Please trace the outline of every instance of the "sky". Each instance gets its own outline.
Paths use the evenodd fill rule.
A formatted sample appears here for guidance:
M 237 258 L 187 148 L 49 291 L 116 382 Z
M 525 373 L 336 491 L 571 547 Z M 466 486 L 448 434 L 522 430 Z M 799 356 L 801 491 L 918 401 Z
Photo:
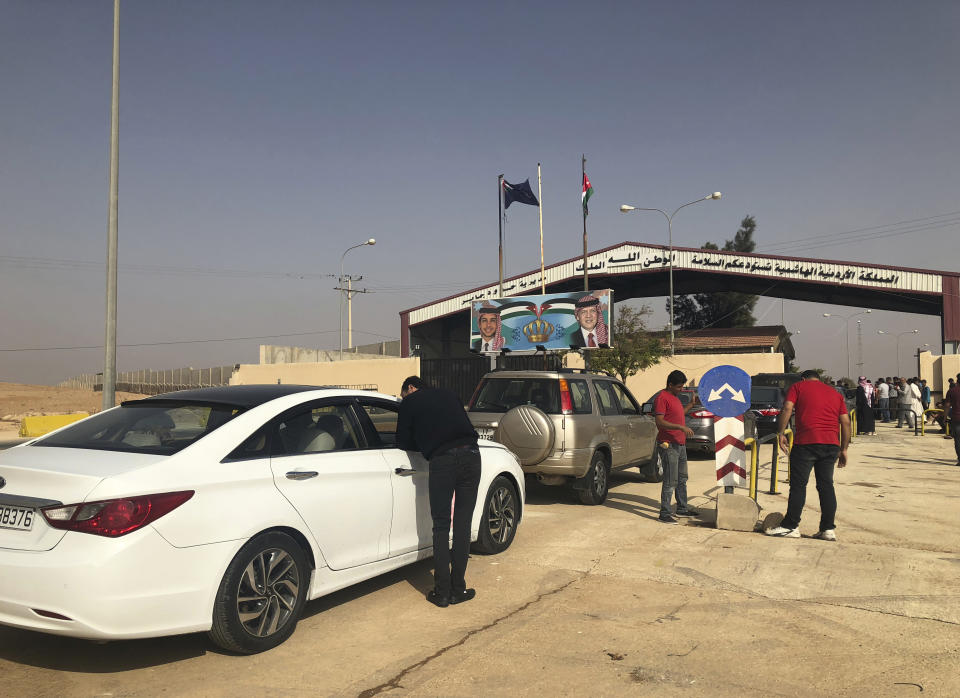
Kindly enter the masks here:
M 260 343 L 338 348 L 340 263 L 368 293 L 353 298 L 354 344 L 399 339 L 399 311 L 497 280 L 497 175 L 515 183 L 543 172 L 542 211 L 547 265 L 582 253 L 580 154 L 595 189 L 588 221 L 591 251 L 626 241 L 664 244 L 667 230 L 662 216 L 618 213 L 619 204 L 670 209 L 717 190 L 724 197 L 682 210 L 673 221 L 674 245 L 695 247 L 732 238 L 744 215 L 756 217 L 758 252 L 956 271 L 960 204 L 957 199 L 960 5 L 954 2 L 570 2 L 406 3 L 220 0 L 122 0 L 120 18 L 119 275 L 117 364 L 119 371 L 257 363 Z M 47 384 L 103 369 L 113 3 L 109 0 L 0 0 L 0 381 Z M 870 376 L 917 373 L 912 355 L 923 343 L 940 352 L 939 317 L 876 311 L 862 317 L 862 360 L 857 350 L 856 324 L 822 316 L 863 309 L 761 298 L 755 314 L 760 324 L 784 324 L 793 332 L 798 364 L 845 375 L 847 327 L 852 359 Z M 540 266 L 537 208 L 515 205 L 507 212 L 505 270 L 508 277 Z M 653 298 L 651 326 L 666 324 L 663 298 Z M 377 245 L 344 251 L 373 236 Z

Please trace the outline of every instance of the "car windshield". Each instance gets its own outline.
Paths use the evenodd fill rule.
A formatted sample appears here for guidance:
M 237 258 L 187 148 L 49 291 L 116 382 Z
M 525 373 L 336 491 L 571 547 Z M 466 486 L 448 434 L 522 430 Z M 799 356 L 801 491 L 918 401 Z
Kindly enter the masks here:
M 751 389 L 751 402 L 755 404 L 777 404 L 780 393 L 780 388 L 764 386 L 753 386 Z
M 32 446 L 91 449 L 167 455 L 172 455 L 208 434 L 240 413 L 242 409 L 232 406 L 177 402 L 137 401 L 96 415 L 34 442 Z
M 547 414 L 560 414 L 559 388 L 557 379 L 507 378 L 490 378 L 484 380 L 469 408 L 469 412 L 492 412 L 503 413 L 519 405 L 533 404 Z

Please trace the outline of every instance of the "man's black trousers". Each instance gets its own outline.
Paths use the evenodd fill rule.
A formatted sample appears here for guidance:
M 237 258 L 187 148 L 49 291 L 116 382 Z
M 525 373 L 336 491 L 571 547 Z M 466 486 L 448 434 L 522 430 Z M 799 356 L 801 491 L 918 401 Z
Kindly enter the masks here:
M 440 596 L 462 592 L 466 589 L 465 572 L 469 555 L 471 523 L 477 497 L 481 470 L 481 458 L 478 446 L 467 446 L 452 449 L 432 457 L 429 463 L 429 491 L 431 511 L 433 522 L 433 545 L 435 576 L 435 589 Z M 454 495 L 453 534 L 452 556 L 449 542 L 451 519 L 451 505 Z
M 801 521 L 801 514 L 805 504 L 807 486 L 812 469 L 815 474 L 821 509 L 820 531 L 835 529 L 835 517 L 837 506 L 833 480 L 834 468 L 840 449 L 839 445 L 819 444 L 793 445 L 790 454 L 790 486 L 787 511 L 781 525 L 786 528 L 796 529 Z

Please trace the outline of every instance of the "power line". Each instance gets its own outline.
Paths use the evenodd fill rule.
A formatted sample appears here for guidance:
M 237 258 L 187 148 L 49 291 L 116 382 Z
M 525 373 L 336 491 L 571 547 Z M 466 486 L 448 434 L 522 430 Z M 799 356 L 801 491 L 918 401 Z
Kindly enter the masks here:
M 117 346 L 127 348 L 165 346 L 175 345 L 257 340 L 316 335 L 331 334 L 339 330 L 324 330 L 311 332 L 289 333 L 240 337 L 182 340 L 120 344 Z M 79 346 L 45 347 L 19 348 L 0 348 L 0 352 L 26 352 L 103 349 L 103 344 L 99 345 Z M 395 341 L 398 338 L 387 335 L 359 330 L 354 330 L 356 333 Z

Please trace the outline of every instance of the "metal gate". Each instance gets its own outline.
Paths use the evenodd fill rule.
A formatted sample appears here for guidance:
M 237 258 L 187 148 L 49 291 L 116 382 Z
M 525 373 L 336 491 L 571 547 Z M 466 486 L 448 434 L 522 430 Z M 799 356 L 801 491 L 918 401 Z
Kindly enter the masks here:
M 430 386 L 446 388 L 459 396 L 464 405 L 468 403 L 481 378 L 489 371 L 489 360 L 485 355 L 467 358 L 452 358 L 420 359 L 420 376 Z M 498 367 L 502 370 L 557 370 L 562 367 L 562 356 L 554 353 L 540 355 L 502 356 L 498 358 Z

